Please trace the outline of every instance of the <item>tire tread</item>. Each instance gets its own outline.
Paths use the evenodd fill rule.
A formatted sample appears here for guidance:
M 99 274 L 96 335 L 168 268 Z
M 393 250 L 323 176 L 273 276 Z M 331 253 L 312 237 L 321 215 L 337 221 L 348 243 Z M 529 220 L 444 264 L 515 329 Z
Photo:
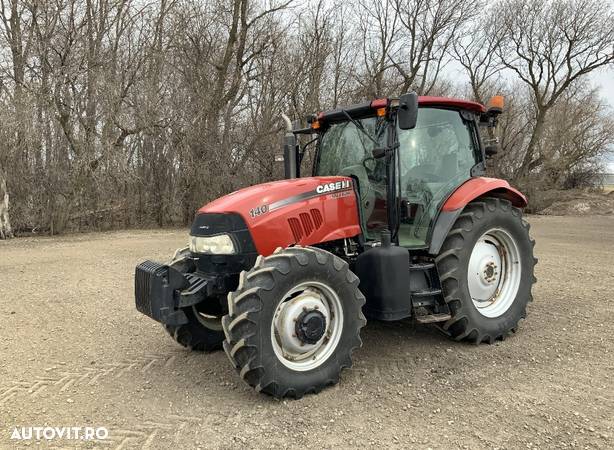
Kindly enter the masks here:
M 263 290 L 268 291 L 275 288 L 275 282 L 288 274 L 292 267 L 299 269 L 311 263 L 330 267 L 338 272 L 347 271 L 345 278 L 349 284 L 355 288 L 358 314 L 358 328 L 353 331 L 354 336 L 347 355 L 342 355 L 338 364 L 340 370 L 352 365 L 351 354 L 363 344 L 359 335 L 360 329 L 367 323 L 361 311 L 365 300 L 358 288 L 359 279 L 349 269 L 347 262 L 319 248 L 294 246 L 284 249 L 276 249 L 272 256 L 259 258 L 256 264 L 252 269 L 241 274 L 239 287 L 235 292 L 228 295 L 229 314 L 223 318 L 222 325 L 225 336 L 223 347 L 229 359 L 238 372 L 241 378 L 256 390 L 277 397 L 288 397 L 301 398 L 304 394 L 320 392 L 325 386 L 338 383 L 338 377 L 304 387 L 284 386 L 270 371 L 258 364 L 255 355 L 258 351 L 258 325 L 256 320 L 251 320 L 250 317 L 256 317 L 261 309 Z
M 441 274 L 440 278 L 446 303 L 450 306 L 452 317 L 439 327 L 453 339 L 459 341 L 465 340 L 478 344 L 485 342 L 491 344 L 498 340 L 503 340 L 510 334 L 517 330 L 519 321 L 526 317 L 526 308 L 522 309 L 521 313 L 509 330 L 496 334 L 481 332 L 477 326 L 471 322 L 465 311 L 465 307 L 470 307 L 471 299 L 461 299 L 458 292 L 462 275 L 460 268 L 461 258 L 460 253 L 464 248 L 458 245 L 458 241 L 465 242 L 467 234 L 471 232 L 487 211 L 494 212 L 498 210 L 516 217 L 525 232 L 532 249 L 536 243 L 529 235 L 530 224 L 522 218 L 522 210 L 513 206 L 509 200 L 496 197 L 485 197 L 468 204 L 460 215 L 445 239 L 440 252 L 434 259 Z M 534 267 L 538 260 L 531 255 L 530 278 L 535 284 Z M 451 283 L 455 283 L 456 289 L 451 289 L 447 287 Z M 528 302 L 532 301 L 532 296 L 529 292 Z

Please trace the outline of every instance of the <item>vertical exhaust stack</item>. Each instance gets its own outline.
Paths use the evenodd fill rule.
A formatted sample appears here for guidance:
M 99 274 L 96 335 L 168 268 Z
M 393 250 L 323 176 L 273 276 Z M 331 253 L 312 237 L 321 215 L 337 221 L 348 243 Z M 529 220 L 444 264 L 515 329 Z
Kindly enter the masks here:
M 295 136 L 290 118 L 286 115 L 282 113 L 281 116 L 286 126 L 286 132 L 283 139 L 284 176 L 285 179 L 291 179 L 299 177 L 298 168 L 298 157 L 297 140 Z

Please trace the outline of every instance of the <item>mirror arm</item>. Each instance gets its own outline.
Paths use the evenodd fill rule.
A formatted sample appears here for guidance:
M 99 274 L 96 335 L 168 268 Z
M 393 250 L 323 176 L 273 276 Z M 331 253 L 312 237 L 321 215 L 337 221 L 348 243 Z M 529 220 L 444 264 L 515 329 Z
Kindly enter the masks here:
M 378 147 L 373 149 L 372 151 L 372 155 L 374 159 L 379 159 L 383 157 L 391 156 L 396 149 L 400 147 L 398 142 L 388 147 Z

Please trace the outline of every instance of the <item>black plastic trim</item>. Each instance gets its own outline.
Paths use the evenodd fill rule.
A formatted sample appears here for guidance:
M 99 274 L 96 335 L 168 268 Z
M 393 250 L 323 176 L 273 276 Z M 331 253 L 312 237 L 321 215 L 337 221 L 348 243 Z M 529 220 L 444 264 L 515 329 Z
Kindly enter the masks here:
M 208 274 L 237 274 L 244 270 L 248 270 L 253 267 L 258 256 L 258 252 L 246 253 L 227 255 L 220 255 L 192 253 L 195 260 L 197 269 L 200 272 Z
M 334 109 L 334 110 L 323 112 L 317 119 L 328 124 L 348 121 L 347 114 L 353 119 L 362 119 L 368 117 L 376 116 L 376 110 L 371 107 L 371 102 L 367 102 L 348 106 L 345 108 Z
M 440 211 L 432 230 L 429 250 L 429 254 L 434 255 L 438 254 L 444 241 L 453 225 L 464 208 L 460 208 L 452 211 Z
M 202 213 L 197 215 L 192 225 L 190 234 L 193 236 L 213 236 L 223 234 L 230 234 L 237 247 L 237 253 L 242 254 L 253 253 L 257 252 L 250 232 L 244 220 L 239 214 L 233 213 Z

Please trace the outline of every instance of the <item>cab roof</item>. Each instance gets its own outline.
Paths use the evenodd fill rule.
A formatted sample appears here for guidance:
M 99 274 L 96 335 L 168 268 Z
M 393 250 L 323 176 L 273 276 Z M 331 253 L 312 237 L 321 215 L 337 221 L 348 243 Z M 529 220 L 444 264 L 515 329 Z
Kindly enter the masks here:
M 347 120 L 346 113 L 355 119 L 367 117 L 374 115 L 374 111 L 383 108 L 393 108 L 398 99 L 392 98 L 380 98 L 371 101 L 332 110 L 320 112 L 313 120 L 321 121 L 330 123 L 334 122 Z M 418 103 L 420 107 L 433 107 L 437 106 L 447 108 L 462 110 L 468 110 L 479 114 L 487 112 L 486 107 L 479 103 L 472 101 L 455 98 L 428 96 L 418 96 Z
M 418 99 L 419 106 L 440 106 L 469 110 L 478 113 L 485 113 L 487 110 L 485 106 L 477 102 L 455 98 L 442 97 L 428 96 L 419 96 Z

